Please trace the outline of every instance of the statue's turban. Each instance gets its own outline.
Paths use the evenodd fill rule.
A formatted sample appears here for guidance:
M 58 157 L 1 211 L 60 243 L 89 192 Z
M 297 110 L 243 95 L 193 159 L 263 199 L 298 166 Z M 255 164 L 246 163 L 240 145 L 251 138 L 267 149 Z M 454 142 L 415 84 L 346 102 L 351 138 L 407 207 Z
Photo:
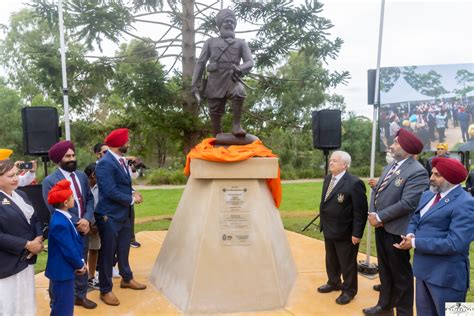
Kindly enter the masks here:
M 220 28 L 225 19 L 230 18 L 232 18 L 236 24 L 236 18 L 235 14 L 232 10 L 228 9 L 221 9 L 217 14 L 215 18 L 216 23 L 218 26 Z

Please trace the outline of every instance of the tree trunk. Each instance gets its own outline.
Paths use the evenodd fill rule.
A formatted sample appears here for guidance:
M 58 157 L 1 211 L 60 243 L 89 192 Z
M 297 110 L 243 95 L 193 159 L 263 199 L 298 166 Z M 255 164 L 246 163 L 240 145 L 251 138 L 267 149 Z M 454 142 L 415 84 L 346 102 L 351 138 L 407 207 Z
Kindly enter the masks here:
M 183 94 L 183 110 L 191 118 L 191 124 L 188 129 L 184 131 L 184 153 L 186 154 L 198 143 L 199 135 L 199 131 L 197 127 L 197 120 L 199 113 L 199 107 L 194 97 L 191 92 L 191 82 L 196 60 L 195 55 L 196 51 L 195 36 L 194 0 L 182 0 L 183 23 L 182 24 L 182 65 L 183 87 L 182 96 Z

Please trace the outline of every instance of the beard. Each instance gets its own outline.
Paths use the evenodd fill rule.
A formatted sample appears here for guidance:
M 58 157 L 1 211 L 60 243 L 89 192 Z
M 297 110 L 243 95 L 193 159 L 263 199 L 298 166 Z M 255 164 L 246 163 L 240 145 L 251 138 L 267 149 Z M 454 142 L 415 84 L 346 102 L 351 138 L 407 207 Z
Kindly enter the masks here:
M 235 38 L 235 33 L 233 29 L 231 28 L 221 28 L 220 32 L 220 36 L 223 38 Z
M 61 162 L 60 164 L 60 168 L 64 170 L 72 173 L 73 172 L 77 169 L 77 161 L 70 161 L 68 162 Z
M 445 192 L 450 189 L 453 185 L 450 183 L 446 181 L 440 185 L 436 185 L 434 182 L 430 181 L 429 186 L 429 190 L 434 193 L 440 193 Z
M 392 164 L 395 160 L 395 159 L 391 153 L 390 152 L 386 152 L 386 157 L 385 157 L 387 164 Z
M 124 154 L 128 152 L 128 147 L 122 146 L 124 147 L 119 147 L 119 151 Z

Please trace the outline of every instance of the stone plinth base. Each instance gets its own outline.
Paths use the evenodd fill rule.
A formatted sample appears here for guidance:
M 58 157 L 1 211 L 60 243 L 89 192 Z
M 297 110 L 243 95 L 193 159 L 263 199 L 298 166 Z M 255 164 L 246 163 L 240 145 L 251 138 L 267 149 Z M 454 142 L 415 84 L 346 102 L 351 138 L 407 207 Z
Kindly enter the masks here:
M 219 163 L 193 159 L 191 163 L 191 174 L 158 257 L 152 270 L 150 281 L 160 290 L 182 311 L 193 313 L 239 312 L 278 309 L 285 305 L 296 276 L 296 269 L 279 214 L 265 180 L 277 177 L 278 158 L 253 158 L 245 161 L 233 163 Z

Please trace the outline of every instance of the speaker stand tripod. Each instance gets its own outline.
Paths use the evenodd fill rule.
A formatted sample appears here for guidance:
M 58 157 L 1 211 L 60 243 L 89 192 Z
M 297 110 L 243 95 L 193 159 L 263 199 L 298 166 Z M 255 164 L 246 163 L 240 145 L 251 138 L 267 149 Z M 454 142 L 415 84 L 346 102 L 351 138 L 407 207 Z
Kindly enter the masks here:
M 305 227 L 301 229 L 302 232 L 306 231 L 311 225 L 313 225 L 317 227 L 318 229 L 319 225 L 314 223 L 319 217 L 321 215 L 318 213 Z M 325 175 L 329 174 L 328 173 L 329 154 L 329 150 L 325 149 L 323 152 L 325 156 Z
M 41 156 L 41 159 L 43 163 L 44 167 L 44 176 L 45 178 L 48 174 L 48 171 L 47 164 L 49 160 L 49 157 L 47 156 Z

